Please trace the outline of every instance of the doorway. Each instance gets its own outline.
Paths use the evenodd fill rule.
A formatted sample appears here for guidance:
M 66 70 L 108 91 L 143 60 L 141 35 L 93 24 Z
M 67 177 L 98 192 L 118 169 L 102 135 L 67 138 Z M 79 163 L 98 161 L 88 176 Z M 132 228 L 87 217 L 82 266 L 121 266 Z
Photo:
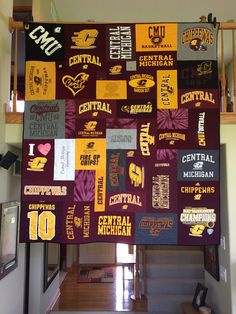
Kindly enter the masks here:
M 133 301 L 129 298 L 133 293 L 133 285 L 132 274 L 128 268 L 125 269 L 125 285 L 123 280 L 122 263 L 124 260 L 128 260 L 135 250 L 135 248 L 126 244 L 114 244 L 115 251 L 115 257 L 113 266 L 114 272 L 114 281 L 107 283 L 78 283 L 78 270 L 79 268 L 77 263 L 75 263 L 68 273 L 61 286 L 60 289 L 61 294 L 54 307 L 53 306 L 53 311 L 102 311 L 100 312 L 109 311 L 132 311 L 133 305 Z M 101 243 L 96 244 L 93 243 L 95 255 L 94 259 L 96 262 L 96 255 L 101 249 Z M 82 251 L 92 248 L 90 245 L 89 247 L 82 249 Z M 82 245 L 79 250 L 81 249 Z
M 125 244 L 121 243 L 117 243 L 116 246 L 116 260 L 117 264 L 120 264 L 125 261 L 129 261 L 131 258 L 135 258 L 136 250 L 136 246 L 134 245 Z

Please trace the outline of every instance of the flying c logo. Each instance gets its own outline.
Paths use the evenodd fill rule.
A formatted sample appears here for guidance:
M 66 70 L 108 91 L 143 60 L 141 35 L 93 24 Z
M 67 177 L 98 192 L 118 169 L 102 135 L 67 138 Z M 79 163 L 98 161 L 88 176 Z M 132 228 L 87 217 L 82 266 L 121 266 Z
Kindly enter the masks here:
M 28 166 L 30 166 L 26 169 L 29 171 L 44 171 L 44 167 L 47 161 L 47 158 L 45 157 L 38 157 L 30 159 L 29 163 L 28 161 Z
M 74 36 L 71 38 L 74 45 L 71 46 L 71 49 L 93 49 L 97 47 L 94 44 L 98 34 L 98 31 L 95 29 L 85 29 L 79 32 L 74 32 Z
M 95 130 L 97 125 L 97 121 L 88 121 L 84 126 L 86 130 L 90 131 L 94 131 Z

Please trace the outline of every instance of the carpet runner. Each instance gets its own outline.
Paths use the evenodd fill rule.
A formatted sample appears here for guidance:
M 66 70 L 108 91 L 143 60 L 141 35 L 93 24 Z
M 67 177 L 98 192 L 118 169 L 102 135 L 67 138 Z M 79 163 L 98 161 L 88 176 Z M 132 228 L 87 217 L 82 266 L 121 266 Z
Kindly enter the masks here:
M 99 267 L 95 266 L 86 266 L 81 268 L 78 278 L 78 283 L 111 283 L 114 281 L 113 268 L 114 267 L 108 266 Z

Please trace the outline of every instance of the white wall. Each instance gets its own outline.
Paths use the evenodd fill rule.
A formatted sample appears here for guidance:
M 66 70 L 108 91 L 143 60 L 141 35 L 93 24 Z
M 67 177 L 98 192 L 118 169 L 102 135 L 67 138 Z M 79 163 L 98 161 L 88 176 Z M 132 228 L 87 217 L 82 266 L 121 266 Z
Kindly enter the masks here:
M 11 41 L 11 35 L 8 29 L 8 19 L 12 14 L 12 0 L 0 0 L 0 63 L 1 67 L 0 74 L 0 153 L 3 154 L 10 150 L 17 153 L 16 149 L 5 144 L 4 103 L 9 102 L 10 88 L 10 63 Z M 24 276 L 25 244 L 18 244 L 18 267 L 15 269 L 0 281 L 0 312 L 7 314 L 23 314 L 24 288 Z M 16 177 L 12 176 L 12 169 L 6 170 L 0 167 L 0 203 L 10 201 L 20 200 L 20 177 Z M 18 289 L 20 285 L 21 289 Z
M 225 250 L 219 245 L 219 264 L 225 268 L 227 272 L 227 283 L 221 278 L 218 283 L 212 276 L 205 272 L 205 283 L 208 288 L 207 303 L 209 303 L 215 311 L 216 314 L 236 314 L 236 245 L 235 247 L 236 232 L 235 223 L 236 219 L 235 200 L 236 184 L 235 180 L 236 176 L 236 164 L 235 160 L 236 152 L 236 125 L 221 125 L 221 141 L 222 145 L 221 154 L 221 167 L 220 172 L 221 176 L 221 235 L 226 237 L 226 248 Z
M 55 20 L 58 20 L 58 14 L 56 6 L 53 0 L 40 0 L 42 1 L 36 0 L 32 0 L 32 10 L 34 21 L 38 21 L 51 22 Z
M 14 0 L 14 6 L 30 6 L 32 4 L 32 0 Z
M 50 308 L 53 303 L 59 295 L 59 276 L 58 274 L 45 292 L 43 292 L 43 288 L 44 258 L 44 243 L 35 243 L 31 244 L 30 253 L 30 277 L 29 300 L 29 314 L 45 314 Z
M 219 265 L 225 267 L 228 273 L 228 279 L 230 276 L 230 251 L 229 242 L 230 238 L 229 225 L 229 218 L 227 192 L 228 188 L 227 183 L 227 177 L 226 152 L 226 148 L 229 144 L 227 140 L 227 144 L 222 144 L 221 147 L 220 170 L 221 190 L 221 236 L 225 237 L 225 249 L 221 246 L 219 246 Z M 206 302 L 215 310 L 215 313 L 232 313 L 231 298 L 231 285 L 230 281 L 224 282 L 221 278 L 218 283 L 206 270 L 205 273 L 205 285 L 207 286 L 208 290 Z
M 225 125 L 221 127 L 221 142 L 226 144 L 226 165 L 227 191 L 225 191 L 226 195 L 225 196 L 227 200 L 228 205 L 225 209 L 226 210 L 228 209 L 229 215 L 228 221 L 229 231 L 229 244 L 228 242 L 230 257 L 230 268 L 228 274 L 228 279 L 231 285 L 232 314 L 236 314 L 236 248 L 235 244 L 236 234 L 236 229 L 235 225 L 236 219 L 236 207 L 235 209 L 236 201 L 235 203 L 236 184 L 235 180 L 236 176 L 236 125 Z M 224 210 L 222 207 L 222 211 Z

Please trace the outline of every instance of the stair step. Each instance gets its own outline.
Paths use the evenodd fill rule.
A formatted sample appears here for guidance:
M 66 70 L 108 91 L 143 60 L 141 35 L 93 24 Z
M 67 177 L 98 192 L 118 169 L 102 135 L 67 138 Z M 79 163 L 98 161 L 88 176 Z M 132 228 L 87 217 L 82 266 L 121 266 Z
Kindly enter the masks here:
M 162 314 L 171 312 L 182 313 L 181 306 L 182 302 L 192 302 L 193 296 L 192 294 L 163 294 L 156 294 L 158 295 L 153 294 L 149 294 L 148 297 L 148 312 L 154 312 Z
M 162 278 L 157 280 L 155 279 L 151 279 L 151 278 L 147 280 L 147 291 L 148 295 L 151 294 L 174 294 L 190 294 L 194 295 L 194 292 L 196 288 L 197 283 L 199 282 L 203 284 L 204 282 L 203 278 L 172 278 Z
M 146 250 L 146 260 L 147 264 L 151 263 L 164 264 L 177 264 L 175 263 L 190 264 L 190 263 L 197 264 L 195 263 L 203 264 L 203 252 L 198 250 L 192 250 L 194 251 L 186 250 L 177 250 L 179 251 L 171 250 Z
M 204 276 L 204 268 L 202 263 L 198 264 L 166 264 L 148 263 L 148 267 L 146 267 L 146 270 L 147 278 L 178 278 L 203 278 Z
M 200 246 L 189 246 L 165 245 L 146 245 L 146 250 L 151 250 L 158 251 L 162 250 L 162 251 L 166 250 L 177 251 L 181 250 L 188 251 L 192 251 L 196 250 L 198 251 L 202 251 L 202 247 Z

